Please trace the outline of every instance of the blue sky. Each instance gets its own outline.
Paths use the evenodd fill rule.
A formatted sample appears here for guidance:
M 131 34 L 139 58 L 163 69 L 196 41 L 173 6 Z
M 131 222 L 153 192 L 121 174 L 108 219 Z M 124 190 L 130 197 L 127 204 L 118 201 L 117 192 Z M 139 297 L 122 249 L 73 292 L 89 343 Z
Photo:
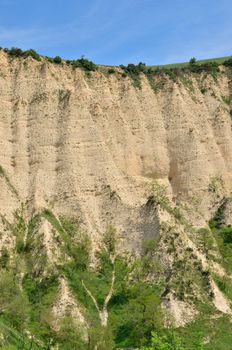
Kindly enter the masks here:
M 190 0 L 186 1 L 180 0 L 107 0 L 41 0 L 37 1 L 31 0 L 0 0 L 0 47 L 20 47 L 24 49 L 33 48 L 42 54 L 52 56 L 59 55 L 67 59 L 79 58 L 82 54 L 97 63 L 113 65 L 143 62 L 150 64 L 161 64 L 184 61 L 188 60 L 195 55 L 198 59 L 232 55 L 232 0 Z

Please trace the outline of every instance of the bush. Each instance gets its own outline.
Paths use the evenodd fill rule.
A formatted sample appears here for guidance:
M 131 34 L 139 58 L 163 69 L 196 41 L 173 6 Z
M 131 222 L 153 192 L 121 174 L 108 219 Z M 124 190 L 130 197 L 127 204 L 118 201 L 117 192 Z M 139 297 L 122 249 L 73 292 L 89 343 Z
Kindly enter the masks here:
M 7 267 L 10 257 L 9 253 L 6 247 L 3 247 L 1 250 L 0 265 L 0 267 L 5 269 Z
M 134 87 L 140 89 L 141 87 L 140 73 L 144 71 L 145 64 L 139 63 L 141 64 L 137 65 L 131 63 L 127 65 L 129 66 L 125 66 L 121 65 L 120 68 L 122 68 L 124 71 L 122 76 L 124 77 L 128 76 L 132 79 Z
M 98 68 L 96 64 L 95 64 L 91 61 L 83 57 L 80 58 L 80 59 L 72 61 L 71 63 L 74 69 L 75 68 L 80 68 L 86 71 L 87 72 L 96 71 Z
M 113 69 L 111 68 L 109 69 L 108 70 L 108 74 L 113 74 L 117 72 Z
M 205 87 L 201 88 L 201 90 L 200 90 L 202 94 L 205 94 L 207 92 L 207 88 L 203 88 Z
M 189 350 L 182 344 L 182 340 L 173 333 L 171 333 L 167 335 L 161 336 L 157 334 L 159 333 L 153 332 L 152 331 L 152 335 L 151 346 L 142 348 L 139 350 Z M 203 350 L 203 346 L 199 344 L 195 350 Z
M 35 50 L 31 49 L 24 51 L 19 48 L 13 47 L 10 49 L 5 48 L 4 51 L 5 52 L 9 55 L 13 57 L 22 57 L 26 58 L 27 57 L 31 57 L 36 60 L 39 61 L 41 60 L 41 58 L 40 56 Z
M 189 62 L 191 65 L 196 64 L 197 61 L 195 57 L 192 57 Z
M 86 349 L 86 345 L 84 341 L 83 342 L 84 335 L 84 331 L 80 328 L 82 327 L 77 327 L 77 326 L 73 320 L 72 317 L 66 316 L 62 321 L 61 326 L 57 335 L 57 338 L 58 342 L 63 350 L 68 350 L 72 348 L 75 349 L 81 350 L 85 350 Z
M 230 58 L 223 63 L 224 66 L 232 68 L 232 57 Z
M 232 228 L 231 226 L 228 226 L 224 227 L 222 230 L 221 228 L 220 234 L 222 235 L 224 243 L 228 244 L 232 243 Z
M 134 74 L 138 75 L 142 72 L 145 72 L 146 70 L 146 64 L 141 62 L 137 65 L 131 63 L 127 65 L 129 66 L 126 67 L 122 66 L 121 65 L 121 69 L 123 67 L 123 68 L 126 72 L 130 74 Z
M 36 60 L 39 61 L 41 61 L 41 58 L 39 54 L 34 50 L 33 49 L 29 49 L 29 50 L 24 51 L 22 55 L 22 56 L 26 58 L 27 57 L 31 57 Z
M 164 71 L 164 73 L 170 77 L 170 79 L 173 79 L 171 80 L 176 81 L 177 77 L 177 75 L 175 69 L 167 69 L 167 67 Z
M 51 63 L 55 62 L 54 61 L 53 58 L 49 57 L 50 56 L 45 56 L 46 60 Z
M 13 274 L 6 272 L 1 272 L 0 287 L 1 292 L 0 295 L 0 299 L 1 313 L 5 313 L 4 314 L 9 323 L 16 327 L 22 328 L 27 320 L 29 309 L 29 303 L 26 295 L 21 290 L 18 284 L 17 284 L 15 276 Z
M 53 60 L 53 62 L 57 64 L 61 64 L 62 62 L 62 60 L 60 56 L 56 56 Z
M 9 55 L 12 56 L 18 57 L 22 56 L 23 52 L 20 48 L 18 48 L 12 47 L 8 52 Z

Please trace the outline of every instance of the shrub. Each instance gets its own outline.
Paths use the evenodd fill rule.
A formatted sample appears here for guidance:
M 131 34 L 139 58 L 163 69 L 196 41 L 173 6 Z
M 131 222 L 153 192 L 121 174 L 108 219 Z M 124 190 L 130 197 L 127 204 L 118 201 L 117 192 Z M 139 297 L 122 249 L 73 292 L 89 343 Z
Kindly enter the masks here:
M 18 254 L 19 252 L 19 254 L 23 252 L 24 250 L 24 243 L 23 239 L 19 238 L 19 240 L 17 236 L 16 245 L 16 250 Z
M 96 64 L 95 64 L 91 61 L 83 57 L 80 58 L 80 59 L 72 61 L 71 63 L 74 69 L 75 68 L 80 68 L 86 71 L 87 72 L 96 71 L 98 68 Z
M 197 61 L 195 57 L 192 57 L 189 62 L 191 65 L 196 64 Z
M 177 77 L 176 71 L 173 69 L 169 69 L 165 68 L 164 71 L 164 73 L 170 77 L 173 81 L 176 81 Z
M 9 55 L 12 56 L 18 57 L 22 56 L 23 52 L 20 48 L 18 48 L 12 47 L 8 52 Z
M 204 94 L 207 92 L 207 88 L 204 88 L 204 87 L 200 89 L 201 93 Z
M 183 346 L 181 338 L 177 337 L 174 333 L 170 333 L 167 335 L 160 336 L 158 333 L 154 332 L 152 332 L 151 346 L 142 348 L 139 350 L 189 350 L 184 346 Z M 196 350 L 198 350 L 203 349 L 200 343 Z
M 5 269 L 7 267 L 10 257 L 9 253 L 6 247 L 3 247 L 1 250 L 0 265 L 0 267 Z
M 49 57 L 50 56 L 45 56 L 46 60 L 51 63 L 55 62 L 54 61 L 53 58 Z
M 84 331 L 80 326 L 78 327 L 70 316 L 66 316 L 62 321 L 61 326 L 59 330 L 57 335 L 57 339 L 63 350 L 68 350 L 72 348 L 75 349 L 81 350 L 85 350 L 86 349 L 86 345 L 84 341 L 83 342 L 84 335 Z
M 62 60 L 60 56 L 56 56 L 53 60 L 53 62 L 57 64 L 61 64 L 62 62 Z
M 229 105 L 230 105 L 230 104 L 232 101 L 232 95 L 228 95 L 230 96 L 222 96 L 222 98 L 223 102 Z
M 214 176 L 210 178 L 210 183 L 209 181 L 208 189 L 210 192 L 218 194 L 223 189 L 224 185 L 224 184 L 223 180 L 221 176 Z
M 223 63 L 224 66 L 232 68 L 232 57 L 230 58 Z
M 224 243 L 228 243 L 226 244 L 232 243 L 232 228 L 229 224 L 229 226 L 227 226 L 222 229 L 221 228 L 220 234 L 222 235 Z
M 41 61 L 41 57 L 40 56 L 35 50 L 31 49 L 24 51 L 22 55 L 26 58 L 27 57 L 31 57 L 36 60 L 39 61 Z
M 1 272 L 0 287 L 1 292 L 0 295 L 0 299 L 1 311 L 13 326 L 21 328 L 27 320 L 29 308 L 29 305 L 27 297 L 21 289 L 17 283 L 15 276 L 11 273 L 6 272 Z
M 104 234 L 103 238 L 103 242 L 106 248 L 108 253 L 111 254 L 115 254 L 117 245 L 117 242 L 116 231 L 115 227 L 111 226 L 109 226 L 107 230 Z
M 112 74 L 116 73 L 115 69 L 110 68 L 109 70 L 108 68 L 108 74 Z

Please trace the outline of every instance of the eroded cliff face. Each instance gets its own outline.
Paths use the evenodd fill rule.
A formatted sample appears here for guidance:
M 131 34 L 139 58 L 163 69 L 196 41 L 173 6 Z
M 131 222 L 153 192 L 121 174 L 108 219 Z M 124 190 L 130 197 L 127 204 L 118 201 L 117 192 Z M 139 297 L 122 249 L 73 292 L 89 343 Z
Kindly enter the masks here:
M 196 208 L 190 216 L 195 225 L 201 226 L 209 219 L 214 201 L 214 191 L 209 191 L 211 182 L 219 182 L 224 194 L 230 193 L 232 184 L 232 141 L 230 108 L 223 98 L 231 95 L 231 80 L 222 68 L 215 81 L 211 75 L 187 76 L 184 81 L 173 82 L 167 79 L 162 90 L 154 92 L 146 78 L 142 76 L 142 89 L 136 89 L 129 78 L 97 72 L 92 72 L 89 77 L 79 69 L 74 70 L 66 65 L 57 65 L 46 62 L 37 62 L 32 59 L 11 59 L 1 51 L 0 57 L 0 164 L 6 172 L 18 193 L 18 197 L 11 191 L 4 178 L 1 178 L 0 213 L 9 215 L 19 205 L 19 201 L 28 202 L 31 210 L 50 206 L 58 213 L 79 216 L 93 237 L 104 230 L 108 224 L 113 224 L 134 243 L 142 237 L 148 238 L 158 231 L 158 222 L 156 211 L 148 211 L 145 206 L 149 195 L 149 185 L 155 181 L 165 185 L 172 200 L 185 202 Z
M 29 328 L 34 309 L 39 309 L 36 321 L 40 327 L 44 309 L 48 328 L 59 334 L 63 318 L 70 317 L 78 329 L 83 328 L 81 338 L 87 345 L 96 321 L 105 329 L 118 306 L 108 306 L 111 299 L 120 295 L 122 285 L 130 295 L 127 301 L 122 299 L 120 324 L 124 322 L 123 310 L 130 315 L 130 304 L 145 298 L 154 313 L 161 308 L 163 325 L 183 326 L 193 320 L 201 320 L 205 317 L 201 307 L 202 303 L 209 308 L 207 315 L 214 321 L 226 317 L 229 325 L 231 321 L 231 276 L 232 172 L 232 146 L 231 123 L 232 83 L 231 70 L 221 66 L 216 77 L 209 73 L 183 74 L 173 80 L 167 76 L 155 76 L 153 84 L 141 73 L 141 88 L 136 88 L 130 78 L 124 76 L 118 67 L 113 75 L 102 67 L 88 74 L 65 63 L 53 64 L 43 59 L 39 62 L 29 58 L 12 58 L 0 50 L 0 269 L 3 274 L 17 280 L 18 292 L 26 295 L 31 306 L 29 321 L 24 327 Z M 159 299 L 159 306 L 149 303 L 156 294 Z M 130 293 L 133 289 L 137 290 L 135 301 Z M 47 344 L 46 335 L 37 335 Z M 213 340 L 215 330 L 206 335 Z M 51 296 L 44 300 L 41 292 Z M 134 320 L 133 311 L 128 320 Z M 147 288 L 151 291 L 147 300 Z M 116 330 L 114 340 L 118 342 Z M 208 222 L 216 214 L 214 221 Z

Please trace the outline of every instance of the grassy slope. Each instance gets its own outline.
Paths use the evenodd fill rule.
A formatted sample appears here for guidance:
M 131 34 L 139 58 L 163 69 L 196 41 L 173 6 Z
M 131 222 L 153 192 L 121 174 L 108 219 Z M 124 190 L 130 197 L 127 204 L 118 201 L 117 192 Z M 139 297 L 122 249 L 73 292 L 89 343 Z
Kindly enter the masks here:
M 209 59 L 201 60 L 197 61 L 198 64 L 204 64 L 210 62 L 218 62 L 216 63 L 221 64 L 225 61 L 231 58 L 231 56 L 225 56 L 227 57 L 222 57 Z M 176 63 L 163 65 L 155 65 L 151 67 L 158 67 L 175 68 L 180 68 L 188 65 L 190 63 L 188 62 L 184 62 L 180 63 Z

